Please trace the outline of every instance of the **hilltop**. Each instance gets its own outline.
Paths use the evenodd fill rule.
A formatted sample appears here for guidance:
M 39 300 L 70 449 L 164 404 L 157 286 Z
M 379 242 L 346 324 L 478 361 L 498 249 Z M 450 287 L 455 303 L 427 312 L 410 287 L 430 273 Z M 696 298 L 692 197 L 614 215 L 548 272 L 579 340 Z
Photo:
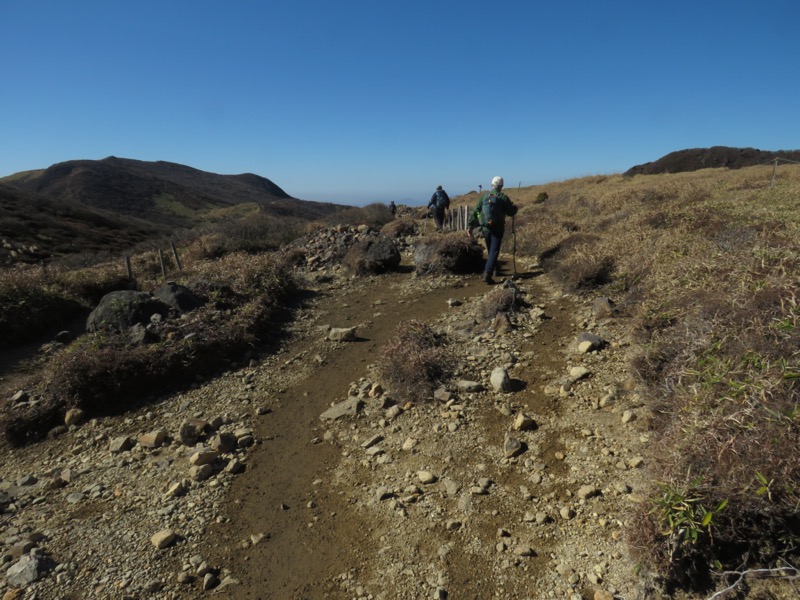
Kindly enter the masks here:
M 788 151 L 783 150 L 773 151 L 765 151 L 752 148 L 739 148 L 720 146 L 715 146 L 708 148 L 700 148 L 688 149 L 672 152 L 657 160 L 632 167 L 625 172 L 625 176 L 688 172 L 710 168 L 719 168 L 740 169 L 745 167 L 763 165 L 775 160 L 776 158 L 797 163 L 800 162 L 800 151 L 796 150 Z
M 252 174 L 220 175 L 165 161 L 151 162 L 112 157 L 99 160 L 74 160 L 56 164 L 44 169 L 19 173 L 0 179 L 0 198 L 2 202 L 0 217 L 0 231 L 7 243 L 29 261 L 64 253 L 95 252 L 108 240 L 105 250 L 109 252 L 133 247 L 139 241 L 161 237 L 178 228 L 186 229 L 243 218 L 314 221 L 348 208 L 341 205 L 293 198 L 269 179 Z M 36 252 L 25 252 L 32 244 Z

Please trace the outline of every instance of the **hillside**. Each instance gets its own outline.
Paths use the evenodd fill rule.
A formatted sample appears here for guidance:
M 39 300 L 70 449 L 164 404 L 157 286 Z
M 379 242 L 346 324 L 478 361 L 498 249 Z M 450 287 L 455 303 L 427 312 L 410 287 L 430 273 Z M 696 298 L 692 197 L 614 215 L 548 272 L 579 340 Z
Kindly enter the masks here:
M 266 216 L 283 217 L 294 217 L 305 220 L 318 219 L 342 209 L 340 205 L 294 199 L 270 180 L 253 174 L 223 175 L 206 172 L 182 165 L 161 161 L 155 162 L 110 157 L 100 160 L 76 160 L 55 164 L 46 169 L 16 174 L 0 180 L 10 186 L 60 201 L 77 202 L 91 207 L 139 218 L 159 225 L 191 227 L 204 222 L 210 212 L 244 203 L 254 203 Z
M 800 150 L 787 151 L 783 150 L 773 151 L 765 151 L 752 148 L 739 148 L 718 146 L 707 148 L 688 149 L 672 152 L 657 160 L 632 167 L 624 173 L 626 176 L 689 172 L 709 168 L 720 168 L 739 169 L 745 167 L 763 165 L 778 158 L 798 163 L 800 159 Z
M 422 249 L 438 243 L 449 249 L 475 245 L 463 232 L 430 235 L 430 223 L 401 206 L 403 218 L 353 226 L 322 226 L 277 253 L 232 253 L 209 260 L 189 247 L 179 282 L 207 291 L 216 302 L 177 318 L 149 320 L 151 339 L 89 335 L 43 346 L 35 361 L 46 368 L 29 379 L 3 372 L 4 426 L 24 439 L 36 425 L 45 438 L 25 446 L 0 446 L 6 470 L 0 475 L 0 548 L 6 568 L 0 592 L 62 598 L 254 598 L 285 599 L 554 598 L 612 600 L 797 597 L 800 484 L 800 211 L 800 165 L 786 165 L 773 181 L 771 166 L 640 176 L 596 176 L 507 191 L 520 209 L 503 243 L 503 285 L 486 286 L 478 275 L 418 269 Z M 347 248 L 377 236 L 377 227 L 392 239 L 403 259 L 395 271 L 382 275 L 356 274 L 349 267 Z M 62 278 L 110 285 L 119 281 L 99 267 Z M 83 398 L 83 415 L 47 401 Z M 139 280 L 140 289 L 157 289 L 161 277 Z M 475 197 L 454 198 L 454 205 L 471 203 Z M 428 387 L 406 387 L 403 377 Z
M 85 252 L 104 255 L 127 251 L 146 240 L 167 235 L 170 230 L 167 226 L 89 206 L 75 200 L 59 200 L 33 192 L 24 191 L 0 182 L 0 238 L 4 241 L 0 250 L 0 265 L 24 262 L 36 262 L 56 256 L 64 256 Z

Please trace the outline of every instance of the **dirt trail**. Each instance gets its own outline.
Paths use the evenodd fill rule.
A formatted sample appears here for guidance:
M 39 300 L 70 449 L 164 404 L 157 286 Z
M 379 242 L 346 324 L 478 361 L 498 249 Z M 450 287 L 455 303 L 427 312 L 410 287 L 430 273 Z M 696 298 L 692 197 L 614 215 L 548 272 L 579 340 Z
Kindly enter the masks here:
M 448 298 L 463 298 L 485 293 L 487 287 L 477 280 L 464 282 L 453 278 L 449 283 L 418 281 L 408 290 L 410 274 L 397 274 L 354 283 L 354 288 L 344 293 L 329 288 L 313 301 L 313 316 L 306 319 L 307 335 L 293 341 L 282 356 L 303 358 L 288 365 L 285 370 L 302 369 L 300 361 L 312 362 L 306 376 L 281 391 L 278 401 L 257 435 L 267 440 L 252 456 L 248 473 L 235 484 L 230 495 L 230 522 L 218 527 L 217 564 L 233 565 L 242 585 L 225 591 L 233 598 L 321 598 L 329 594 L 331 577 L 352 567 L 355 547 L 369 540 L 369 527 L 348 504 L 348 498 L 334 493 L 329 478 L 340 457 L 335 446 L 318 443 L 319 415 L 333 403 L 346 398 L 350 384 L 366 374 L 366 369 L 401 321 L 411 319 L 429 321 L 447 309 Z M 359 340 L 333 348 L 329 341 L 318 345 L 317 352 L 308 349 L 323 336 L 315 327 L 325 325 L 340 327 L 356 326 Z M 268 541 L 242 548 L 251 534 L 267 533 Z

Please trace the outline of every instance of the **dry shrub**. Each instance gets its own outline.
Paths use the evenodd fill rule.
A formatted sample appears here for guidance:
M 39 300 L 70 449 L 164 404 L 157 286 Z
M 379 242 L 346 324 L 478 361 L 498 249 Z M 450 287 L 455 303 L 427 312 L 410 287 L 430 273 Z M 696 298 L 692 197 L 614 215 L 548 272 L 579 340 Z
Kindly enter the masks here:
M 84 336 L 51 358 L 47 366 L 43 382 L 42 402 L 30 412 L 6 415 L 1 426 L 9 442 L 18 444 L 37 439 L 44 435 L 68 406 L 80 406 L 92 414 L 107 414 L 123 411 L 151 396 L 165 392 L 172 386 L 189 384 L 199 375 L 208 375 L 230 366 L 232 362 L 267 342 L 279 333 L 294 287 L 288 273 L 277 266 L 269 255 L 252 256 L 239 253 L 227 255 L 223 259 L 199 265 L 196 275 L 208 284 L 200 291 L 213 301 L 178 320 L 166 320 L 157 331 L 158 341 L 142 345 L 131 345 L 126 335 L 95 334 Z M 226 281 L 216 286 L 211 281 Z
M 395 239 L 415 235 L 417 232 L 417 227 L 415 222 L 413 219 L 405 218 L 400 218 L 392 221 L 383 226 L 381 232 L 390 238 Z
M 491 320 L 495 318 L 498 313 L 504 313 L 513 312 L 518 306 L 518 298 L 515 290 L 511 288 L 495 287 L 484 296 L 479 305 L 479 314 L 482 319 L 487 320 Z
M 483 251 L 480 245 L 467 235 L 462 232 L 427 237 L 419 241 L 415 249 L 414 260 L 417 274 L 424 275 L 459 274 L 480 273 L 484 266 Z
M 49 274 L 40 267 L 19 267 L 0 271 L 0 346 L 10 346 L 30 341 L 43 334 L 59 328 L 62 324 L 79 315 L 85 309 L 76 299 L 70 297 L 54 283 Z
M 399 323 L 394 335 L 382 348 L 378 362 L 378 370 L 383 380 L 402 398 L 412 400 L 421 400 L 429 397 L 435 388 L 445 380 L 451 372 L 453 361 L 451 355 L 446 346 L 443 336 L 437 334 L 427 324 L 412 320 Z

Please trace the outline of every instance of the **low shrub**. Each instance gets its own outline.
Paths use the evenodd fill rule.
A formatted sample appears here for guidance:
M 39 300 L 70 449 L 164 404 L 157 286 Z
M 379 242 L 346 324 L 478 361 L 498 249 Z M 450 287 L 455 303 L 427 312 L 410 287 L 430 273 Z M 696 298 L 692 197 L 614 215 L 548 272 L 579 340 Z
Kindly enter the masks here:
M 378 362 L 378 370 L 382 378 L 399 397 L 410 400 L 423 400 L 431 396 L 435 388 L 442 384 L 452 371 L 453 359 L 445 344 L 444 337 L 436 333 L 427 325 L 418 321 L 412 320 L 399 323 L 394 335 L 381 350 Z

